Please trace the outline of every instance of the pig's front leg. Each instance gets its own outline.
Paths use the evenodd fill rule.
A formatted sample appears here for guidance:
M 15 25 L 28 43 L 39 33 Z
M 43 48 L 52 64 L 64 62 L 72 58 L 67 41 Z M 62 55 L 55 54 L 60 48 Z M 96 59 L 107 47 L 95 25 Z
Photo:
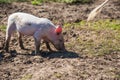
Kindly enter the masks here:
M 40 41 L 35 38 L 34 37 L 35 43 L 35 55 L 39 53 L 40 43 Z
M 6 52 L 9 52 L 9 45 L 12 33 L 14 29 L 10 26 L 10 28 L 8 25 L 6 32 L 6 37 L 4 49 Z
M 34 35 L 33 38 L 34 36 L 35 46 L 35 55 L 38 54 L 39 54 L 40 43 L 41 39 L 41 34 L 40 36 L 39 31 L 37 31 L 37 33 L 36 31 Z
M 19 43 L 19 45 L 21 49 L 25 49 L 23 45 L 22 36 L 22 34 L 18 33 Z
M 46 46 L 49 51 L 53 51 L 50 46 L 49 42 L 47 42 L 45 41 Z

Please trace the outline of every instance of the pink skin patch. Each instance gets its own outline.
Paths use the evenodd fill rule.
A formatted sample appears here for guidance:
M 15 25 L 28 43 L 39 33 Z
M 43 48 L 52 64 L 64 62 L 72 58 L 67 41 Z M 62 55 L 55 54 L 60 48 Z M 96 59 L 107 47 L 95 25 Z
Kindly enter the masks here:
M 57 33 L 61 33 L 62 31 L 62 27 L 60 26 L 58 26 L 55 31 Z

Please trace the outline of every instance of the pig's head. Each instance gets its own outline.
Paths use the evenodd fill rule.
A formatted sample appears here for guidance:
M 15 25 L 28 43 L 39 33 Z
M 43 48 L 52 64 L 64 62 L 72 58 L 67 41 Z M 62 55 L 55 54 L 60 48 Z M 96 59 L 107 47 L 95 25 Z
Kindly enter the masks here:
M 66 51 L 64 44 L 64 40 L 62 32 L 62 28 L 60 25 L 56 26 L 55 30 L 54 28 L 51 35 L 50 36 L 52 37 L 49 37 L 51 42 L 57 50 L 62 51 Z

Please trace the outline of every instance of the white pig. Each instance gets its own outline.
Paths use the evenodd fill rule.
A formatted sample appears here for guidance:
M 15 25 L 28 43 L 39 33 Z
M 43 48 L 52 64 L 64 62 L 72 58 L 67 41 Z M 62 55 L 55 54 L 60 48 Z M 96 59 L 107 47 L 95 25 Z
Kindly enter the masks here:
M 9 49 L 9 44 L 11 36 L 14 31 L 17 31 L 19 34 L 19 44 L 22 50 L 23 49 L 24 49 L 23 43 L 21 37 L 22 39 L 22 35 L 24 35 L 33 36 L 33 37 L 35 41 L 35 53 L 36 55 L 39 51 L 41 39 L 43 39 L 46 44 L 47 48 L 51 51 L 52 51 L 50 47 L 49 42 L 51 42 L 57 50 L 63 51 L 65 50 L 64 41 L 62 33 L 62 27 L 58 25 L 59 26 L 55 26 L 51 21 L 46 18 L 39 18 L 30 14 L 26 13 L 18 12 L 16 13 L 14 13 L 9 16 L 8 21 L 6 32 L 6 38 L 4 50 L 5 49 L 8 53 Z

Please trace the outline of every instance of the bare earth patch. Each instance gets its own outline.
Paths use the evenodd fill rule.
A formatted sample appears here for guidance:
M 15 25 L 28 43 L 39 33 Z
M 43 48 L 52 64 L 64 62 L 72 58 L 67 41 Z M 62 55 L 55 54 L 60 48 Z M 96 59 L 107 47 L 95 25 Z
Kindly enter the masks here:
M 40 49 L 42 49 L 41 54 L 35 56 L 31 54 L 34 52 L 34 41 L 32 37 L 24 37 L 23 40 L 25 48 L 28 48 L 25 50 L 21 50 L 19 47 L 17 36 L 18 35 L 14 34 L 11 40 L 10 45 L 10 52 L 6 53 L 3 49 L 5 37 L 5 32 L 1 30 L 0 31 L 0 80 L 119 80 L 120 78 L 120 41 L 119 43 L 120 37 L 120 31 L 118 30 L 106 29 L 97 30 L 93 29 L 88 25 L 84 26 L 76 27 L 73 25 L 69 26 L 71 27 L 63 27 L 64 31 L 65 43 L 68 52 L 62 52 L 64 53 L 56 52 L 48 52 L 43 42 Z M 94 3 L 89 4 L 85 4 L 69 5 L 61 3 L 46 3 L 36 6 L 34 6 L 28 3 L 22 3 L 4 4 L 0 4 L 0 25 L 6 25 L 8 15 L 14 12 L 16 12 L 20 11 L 30 13 L 35 15 L 39 17 L 44 17 L 48 18 L 54 22 L 55 23 L 60 23 L 64 24 L 74 22 L 78 22 L 82 20 L 86 20 L 87 16 L 92 9 L 101 3 L 102 3 L 103 0 L 99 0 Z M 120 19 L 120 4 L 118 0 L 113 0 L 108 4 L 107 4 L 105 8 L 99 16 L 97 16 L 96 20 L 101 19 Z M 92 53 L 96 53 L 97 54 L 92 54 Z

